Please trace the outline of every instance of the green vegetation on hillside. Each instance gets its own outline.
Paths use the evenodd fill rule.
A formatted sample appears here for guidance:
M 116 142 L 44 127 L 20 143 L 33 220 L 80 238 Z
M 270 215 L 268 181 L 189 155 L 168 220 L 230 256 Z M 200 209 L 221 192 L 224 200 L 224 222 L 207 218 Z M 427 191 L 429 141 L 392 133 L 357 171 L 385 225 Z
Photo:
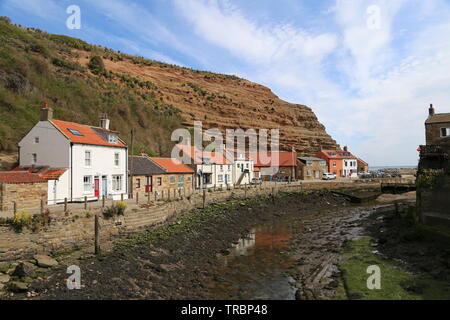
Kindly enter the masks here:
M 39 119 L 39 111 L 43 103 L 47 102 L 55 111 L 55 118 L 70 121 L 94 125 L 98 125 L 100 115 L 105 112 L 110 116 L 112 128 L 121 132 L 121 137 L 129 144 L 131 128 L 135 128 L 135 151 L 143 150 L 150 154 L 168 155 L 173 144 L 170 140 L 171 131 L 182 126 L 183 121 L 180 110 L 164 102 L 158 94 L 158 88 L 151 81 L 143 81 L 128 75 L 115 73 L 105 68 L 104 60 L 119 61 L 127 60 L 135 64 L 172 68 L 186 72 L 198 73 L 210 78 L 219 77 L 233 80 L 238 78 L 234 76 L 221 75 L 203 71 L 198 71 L 129 55 L 102 47 L 89 44 L 81 40 L 62 35 L 49 34 L 40 30 L 12 25 L 9 19 L 3 17 L 0 21 L 0 110 L 0 151 L 15 151 L 20 140 Z M 74 61 L 78 56 L 74 49 L 78 49 L 90 52 L 88 68 Z

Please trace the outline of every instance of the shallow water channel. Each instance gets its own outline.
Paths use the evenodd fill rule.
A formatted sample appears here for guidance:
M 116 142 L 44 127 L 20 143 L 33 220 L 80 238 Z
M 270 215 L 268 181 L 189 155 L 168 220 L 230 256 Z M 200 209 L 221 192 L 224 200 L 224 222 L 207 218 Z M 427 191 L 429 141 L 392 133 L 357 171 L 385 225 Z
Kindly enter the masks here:
M 215 275 L 206 286 L 211 299 L 263 299 L 290 300 L 294 299 L 296 288 L 292 285 L 293 280 L 287 273 L 288 269 L 292 266 L 295 261 L 288 254 L 291 241 L 300 233 L 303 228 L 301 221 L 306 217 L 302 214 L 277 217 L 256 226 L 246 235 L 230 246 L 229 252 L 217 256 L 220 266 L 213 269 Z

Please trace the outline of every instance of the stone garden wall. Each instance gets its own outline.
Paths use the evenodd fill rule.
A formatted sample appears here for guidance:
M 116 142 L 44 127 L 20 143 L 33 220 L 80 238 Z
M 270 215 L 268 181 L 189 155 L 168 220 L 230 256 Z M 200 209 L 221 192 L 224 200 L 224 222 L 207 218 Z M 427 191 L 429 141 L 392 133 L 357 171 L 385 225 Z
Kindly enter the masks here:
M 0 261 L 11 261 L 26 258 L 38 253 L 48 254 L 57 250 L 94 246 L 94 214 L 99 213 L 101 208 L 89 211 L 81 210 L 53 215 L 51 224 L 34 233 L 28 230 L 18 233 L 13 230 L 10 225 L 0 225 Z M 160 202 L 141 205 L 129 206 L 124 216 L 114 219 L 105 219 L 100 213 L 100 236 L 102 244 L 109 243 L 118 235 L 133 232 L 161 224 L 183 213 L 203 206 L 203 194 L 197 193 L 188 198 L 166 202 Z M 206 192 L 206 205 L 213 203 L 226 201 L 232 199 L 239 199 L 261 195 L 268 195 L 274 192 L 315 190 L 319 189 L 358 188 L 379 186 L 379 183 L 366 184 L 354 183 L 316 183 L 312 184 L 280 185 L 276 187 L 264 188 L 257 187 L 211 192 Z

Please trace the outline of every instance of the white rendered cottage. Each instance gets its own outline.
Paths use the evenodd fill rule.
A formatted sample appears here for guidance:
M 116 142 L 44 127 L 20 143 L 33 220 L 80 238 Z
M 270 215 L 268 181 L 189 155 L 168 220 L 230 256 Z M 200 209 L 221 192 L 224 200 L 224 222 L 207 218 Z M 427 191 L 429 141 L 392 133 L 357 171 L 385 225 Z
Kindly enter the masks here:
M 116 200 L 120 199 L 122 194 L 126 200 L 128 192 L 127 173 L 128 159 L 128 150 L 126 145 L 119 137 L 119 133 L 109 129 L 109 120 L 106 115 L 102 116 L 100 127 L 96 127 L 53 119 L 53 110 L 46 107 L 41 110 L 41 119 L 19 143 L 19 157 L 20 169 L 29 170 L 35 168 L 45 167 L 54 170 L 59 169 L 66 170 L 55 180 L 49 180 L 48 204 L 52 204 L 64 202 L 65 197 L 71 202 L 83 201 L 86 196 L 90 201 L 104 197 Z

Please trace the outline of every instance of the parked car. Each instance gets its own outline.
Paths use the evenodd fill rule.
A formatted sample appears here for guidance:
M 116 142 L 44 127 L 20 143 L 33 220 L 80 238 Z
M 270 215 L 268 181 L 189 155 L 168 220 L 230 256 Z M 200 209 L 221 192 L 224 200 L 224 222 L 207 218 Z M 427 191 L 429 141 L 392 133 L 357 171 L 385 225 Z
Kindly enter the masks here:
M 251 180 L 251 184 L 253 185 L 257 185 L 262 183 L 262 179 L 260 178 L 254 178 Z
M 336 179 L 336 175 L 331 173 L 324 173 L 322 177 L 322 180 L 334 180 Z

